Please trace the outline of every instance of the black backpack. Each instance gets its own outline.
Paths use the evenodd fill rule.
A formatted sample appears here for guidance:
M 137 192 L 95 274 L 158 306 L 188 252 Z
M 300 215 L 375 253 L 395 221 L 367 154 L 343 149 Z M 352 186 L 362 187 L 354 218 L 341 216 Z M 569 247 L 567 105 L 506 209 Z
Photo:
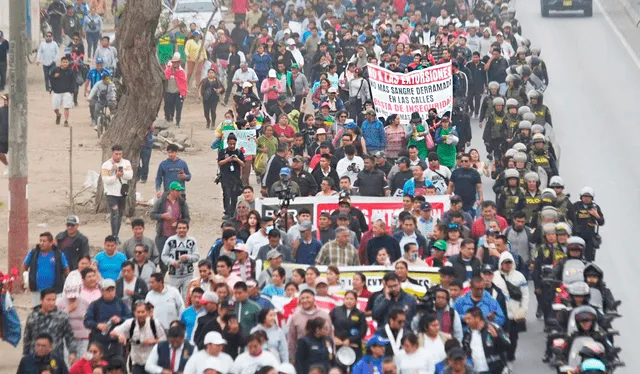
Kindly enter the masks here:
M 155 323 L 155 319 L 151 318 L 150 319 L 150 326 L 155 340 L 156 338 L 157 340 L 157 329 Z M 131 339 L 133 335 L 133 333 L 135 329 L 136 323 L 135 319 L 134 319 L 129 330 L 129 338 Z

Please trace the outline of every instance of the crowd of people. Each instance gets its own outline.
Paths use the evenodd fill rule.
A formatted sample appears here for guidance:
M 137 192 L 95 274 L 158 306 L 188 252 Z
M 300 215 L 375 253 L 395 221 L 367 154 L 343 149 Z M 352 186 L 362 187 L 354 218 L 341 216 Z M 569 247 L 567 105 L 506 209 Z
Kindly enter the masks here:
M 79 231 L 80 217 L 68 216 L 65 230 L 54 236 L 46 231 L 25 259 L 22 270 L 34 307 L 24 326 L 23 355 L 18 373 L 57 373 L 322 374 L 493 373 L 516 372 L 519 335 L 526 332 L 530 280 L 537 300 L 538 314 L 549 331 L 557 322 L 551 307 L 556 295 L 544 281 L 549 265 L 562 277 L 563 266 L 572 258 L 591 265 L 584 278 L 589 287 L 601 290 L 611 311 L 615 303 L 594 260 L 605 218 L 591 188 L 584 187 L 575 203 L 564 193 L 550 110 L 542 101 L 550 78 L 538 48 L 530 46 L 509 2 L 433 0 L 419 1 L 233 1 L 234 27 L 221 24 L 199 31 L 194 23 L 187 34 L 185 67 L 178 52 L 165 67 L 164 120 L 180 125 L 183 101 L 194 92 L 202 101 L 206 128 L 212 128 L 225 212 L 218 236 L 205 256 L 198 239 L 189 234 L 191 219 L 185 187 L 193 177 L 177 146 L 169 145 L 155 176 L 157 200 L 149 215 L 155 223 L 155 235 L 146 234 L 144 219 L 132 219 L 129 235 L 120 232 L 129 184 L 134 179 L 148 181 L 150 137 L 141 154 L 143 166 L 136 176 L 120 145 L 112 145 L 112 157 L 103 163 L 101 175 L 110 212 L 111 234 L 100 244 L 103 250 L 91 257 L 89 239 Z M 92 114 L 117 103 L 111 78 L 117 67 L 117 53 L 107 37 L 98 48 L 99 35 L 90 35 L 88 22 L 97 10 L 93 5 L 85 12 L 84 33 L 64 31 L 76 47 L 55 66 L 58 52 L 56 29 L 47 34 L 38 54 L 53 100 L 57 124 L 65 115 L 65 123 L 82 84 L 92 103 Z M 379 119 L 368 79 L 368 63 L 396 73 L 407 73 L 451 62 L 454 109 L 444 112 L 413 113 L 407 124 L 396 114 Z M 305 208 L 276 217 L 255 210 L 258 196 L 284 199 L 312 196 L 334 197 L 339 209 L 316 216 Z M 392 224 L 379 216 L 368 219 L 352 202 L 352 196 L 401 198 L 403 207 Z M 386 270 L 379 290 L 359 271 L 350 280 L 340 276 L 349 266 L 377 266 Z M 71 70 L 85 35 L 95 67 L 82 75 Z M 439 282 L 425 283 L 412 278 L 412 269 L 438 267 Z M 233 131 L 253 129 L 256 153 L 249 155 Z M 471 145 L 475 117 L 482 129 L 487 161 Z M 582 314 L 569 338 L 595 335 L 593 317 L 587 325 Z M 449 195 L 450 208 L 437 217 L 430 196 Z M 327 311 L 320 300 L 339 299 L 339 306 Z M 486 197 L 483 182 L 493 182 L 494 201 Z M 221 123 L 215 120 L 219 103 L 228 108 Z M 282 307 L 281 298 L 294 301 L 292 311 Z M 67 9 L 67 20 L 84 0 Z M 199 79 L 203 65 L 207 76 Z

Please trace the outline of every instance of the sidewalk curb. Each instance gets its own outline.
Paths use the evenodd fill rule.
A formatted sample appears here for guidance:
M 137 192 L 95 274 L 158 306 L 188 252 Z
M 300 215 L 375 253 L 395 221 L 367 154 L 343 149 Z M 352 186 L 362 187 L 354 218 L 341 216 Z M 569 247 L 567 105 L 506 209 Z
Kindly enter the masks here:
M 630 0 L 617 0 L 622 6 L 633 22 L 633 23 L 637 28 L 640 23 L 640 9 L 638 9 L 638 7 L 631 4 Z

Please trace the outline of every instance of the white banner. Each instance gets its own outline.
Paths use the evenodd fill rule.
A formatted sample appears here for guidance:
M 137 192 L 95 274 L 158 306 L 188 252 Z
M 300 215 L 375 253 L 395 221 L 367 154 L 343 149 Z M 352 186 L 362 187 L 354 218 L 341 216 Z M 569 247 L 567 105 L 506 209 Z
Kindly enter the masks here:
M 387 117 L 392 114 L 397 114 L 403 124 L 408 123 L 413 112 L 418 112 L 426 121 L 429 109 L 436 108 L 439 115 L 452 110 L 453 100 L 453 91 L 451 63 L 447 63 L 407 73 L 395 73 L 377 65 L 367 64 L 373 100 L 378 117 Z

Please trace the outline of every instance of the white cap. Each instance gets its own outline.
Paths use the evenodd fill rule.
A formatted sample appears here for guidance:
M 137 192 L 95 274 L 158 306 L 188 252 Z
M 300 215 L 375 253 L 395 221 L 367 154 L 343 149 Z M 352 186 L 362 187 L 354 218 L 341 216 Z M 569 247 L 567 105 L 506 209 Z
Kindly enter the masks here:
M 287 362 L 288 363 L 283 363 L 279 365 L 276 369 L 276 372 L 280 373 L 289 374 L 296 374 L 296 370 L 294 366 L 291 364 Z
M 337 88 L 332 86 L 332 88 L 331 86 L 328 90 L 328 93 L 337 93 Z
M 277 76 L 276 71 L 274 69 L 270 69 L 268 73 L 268 77 L 271 78 L 276 78 Z
M 181 61 L 181 56 L 179 52 L 175 52 L 172 57 L 171 61 Z
M 290 45 L 294 45 L 296 44 L 294 40 L 295 39 L 289 38 L 286 42 L 287 45 L 292 46 Z
M 253 86 L 253 84 L 249 82 L 244 82 L 246 83 L 243 83 L 242 87 L 245 88 L 252 88 Z
M 292 33 L 290 29 L 288 28 L 286 29 L 284 29 L 283 33 L 286 34 L 290 34 Z
M 222 337 L 220 333 L 215 331 L 211 331 L 206 334 L 204 339 L 204 343 L 205 345 L 210 344 L 223 345 L 227 344 L 227 341 L 223 338 Z

